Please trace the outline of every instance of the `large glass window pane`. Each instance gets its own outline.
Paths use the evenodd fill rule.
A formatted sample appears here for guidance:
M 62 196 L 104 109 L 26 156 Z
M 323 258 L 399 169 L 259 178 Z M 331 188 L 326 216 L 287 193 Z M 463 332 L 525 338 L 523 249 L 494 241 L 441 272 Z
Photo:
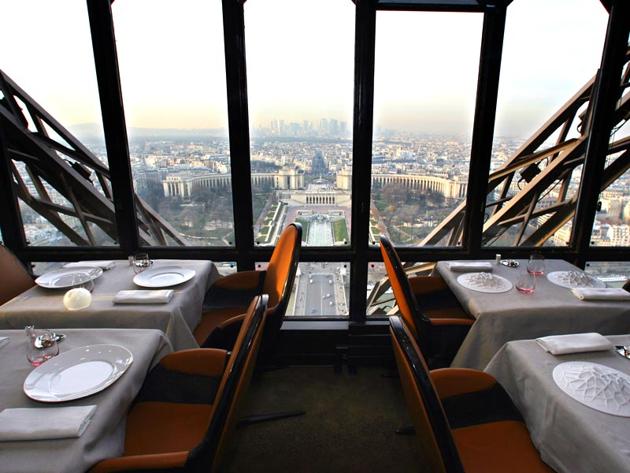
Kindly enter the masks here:
M 349 0 L 266 0 L 247 2 L 245 8 L 250 126 L 252 139 L 251 154 L 255 242 L 260 245 L 274 245 L 283 227 L 294 221 L 300 221 L 304 228 L 304 244 L 310 246 L 349 245 L 350 226 L 352 149 L 351 140 L 353 93 L 354 4 Z
M 117 45 L 134 183 L 136 191 L 158 215 L 161 222 L 173 231 L 174 236 L 167 236 L 165 243 L 171 245 L 198 245 L 229 246 L 234 244 L 229 142 L 227 128 L 227 107 L 221 2 L 198 0 L 169 1 L 165 0 L 120 0 L 113 4 Z
M 585 271 L 605 282 L 608 287 L 622 287 L 630 278 L 630 262 L 626 261 L 622 262 L 617 262 L 608 261 L 604 262 L 588 262 L 586 265 Z
M 349 298 L 350 264 L 338 262 L 305 262 L 299 264 L 286 313 L 287 317 L 294 316 L 319 318 L 324 317 L 347 317 L 349 313 Z M 267 269 L 267 263 L 256 263 L 256 270 L 263 270 Z
M 398 307 L 384 263 L 372 262 L 368 264 L 367 303 L 367 313 L 368 317 L 385 317 L 399 313 Z M 408 277 L 427 276 L 433 271 L 436 263 L 430 262 L 420 262 L 412 263 L 402 263 Z
M 95 246 L 116 244 L 117 236 L 103 133 L 87 9 L 85 0 L 67 0 L 63 2 L 52 2 L 45 0 L 2 2 L 0 14 L 5 21 L 0 29 L 0 66 L 4 77 L 0 81 L 0 121 L 8 141 L 9 156 L 28 244 L 41 246 Z
M 461 238 L 441 228 L 455 209 L 463 207 L 466 194 L 479 60 L 482 20 L 481 14 L 400 12 L 377 12 L 374 108 L 375 124 L 372 165 L 371 243 L 375 244 L 379 235 L 387 235 L 396 246 L 461 246 Z
M 577 98 L 571 99 L 595 74 L 600 64 L 608 14 L 599 0 L 568 0 L 549 2 L 542 0 L 516 0 L 508 8 L 491 169 L 491 191 L 488 195 L 483 240 L 485 246 L 566 246 L 570 243 L 575 204 L 579 189 L 583 158 L 588 136 L 588 90 Z M 564 106 L 567 111 L 563 119 L 543 127 L 545 122 Z
M 610 134 L 609 145 L 609 151 L 606 159 L 602 183 L 602 191 L 599 196 L 598 205 L 591 236 L 591 246 L 630 246 L 630 145 L 630 127 L 628 97 L 630 90 L 628 86 L 628 79 L 630 75 L 630 60 L 627 60 L 622 72 L 621 81 L 624 85 L 623 94 L 624 98 L 617 103 L 618 109 L 624 106 L 625 112 L 619 110 L 616 116 L 618 121 L 614 123 Z

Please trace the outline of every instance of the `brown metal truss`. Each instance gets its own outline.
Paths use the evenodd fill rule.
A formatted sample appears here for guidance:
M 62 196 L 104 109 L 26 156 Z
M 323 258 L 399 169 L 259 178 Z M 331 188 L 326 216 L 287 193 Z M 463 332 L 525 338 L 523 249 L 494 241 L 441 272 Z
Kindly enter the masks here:
M 0 126 L 6 131 L 8 159 L 16 194 L 23 202 L 53 225 L 76 246 L 97 246 L 118 241 L 110 172 L 108 167 L 0 69 Z M 187 244 L 178 232 L 141 198 L 135 194 L 134 201 L 141 245 Z
M 574 218 L 579 192 L 569 192 L 578 188 L 580 175 L 576 170 L 583 165 L 591 129 L 590 117 L 595 78 L 592 78 L 519 148 L 507 162 L 489 175 L 482 239 L 483 246 L 491 246 L 503 236 L 503 246 L 542 246 L 561 228 Z M 615 112 L 607 156 L 601 158 L 611 161 L 605 168 L 600 192 L 604 190 L 625 172 L 630 166 L 630 137 L 615 138 L 615 132 L 630 119 L 630 48 L 625 57 L 625 71 L 621 78 L 619 99 Z M 422 245 L 454 246 L 462 243 L 464 232 L 463 224 L 466 206 L 464 201 L 422 241 Z M 539 202 L 547 195 L 554 195 L 554 201 L 549 205 L 542 207 Z M 577 132 L 577 136 L 569 137 L 571 131 Z M 555 137 L 553 144 L 548 143 Z

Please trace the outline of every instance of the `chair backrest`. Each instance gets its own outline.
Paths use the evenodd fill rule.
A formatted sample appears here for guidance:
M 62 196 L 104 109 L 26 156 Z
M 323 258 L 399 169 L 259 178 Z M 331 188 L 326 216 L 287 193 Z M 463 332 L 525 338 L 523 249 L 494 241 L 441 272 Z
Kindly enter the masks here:
M 428 347 L 427 333 L 429 320 L 419 311 L 417 301 L 410 285 L 402 264 L 399 257 L 390 241 L 386 237 L 380 236 L 380 249 L 389 280 L 400 312 L 406 323 L 422 347 Z
M 231 354 L 218 389 L 211 420 L 203 441 L 190 452 L 186 464 L 186 471 L 199 472 L 218 471 L 225 448 L 235 426 L 240 404 L 249 385 L 255 364 L 261 341 L 268 301 L 268 295 L 263 295 L 254 297 L 247 311 L 246 316 Z
M 35 285 L 32 277 L 28 273 L 22 264 L 12 252 L 2 245 L 0 245 L 0 306 Z
M 428 463 L 426 471 L 441 473 L 465 473 L 443 408 L 430 376 L 428 368 L 414 337 L 401 317 L 390 316 L 390 332 L 393 344 L 395 356 L 404 393 L 424 458 Z
M 275 345 L 276 339 L 281 327 L 288 304 L 296 274 L 301 250 L 302 236 L 302 226 L 298 223 L 291 223 L 284 229 L 274 250 L 266 271 L 265 279 L 262 293 L 269 295 L 270 314 L 265 324 L 264 346 L 266 352 L 272 349 Z

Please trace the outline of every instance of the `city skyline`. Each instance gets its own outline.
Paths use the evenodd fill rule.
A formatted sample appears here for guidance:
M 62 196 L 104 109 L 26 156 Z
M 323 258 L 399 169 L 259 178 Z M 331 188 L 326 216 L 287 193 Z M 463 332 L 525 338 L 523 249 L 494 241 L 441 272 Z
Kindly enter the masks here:
M 183 129 L 226 128 L 227 112 L 220 3 L 191 1 L 174 6 L 165 1 L 116 2 L 113 7 L 127 124 L 134 128 L 172 128 Z M 275 118 L 298 122 L 328 117 L 352 124 L 354 31 L 354 5 L 336 0 L 319 1 L 316 8 L 295 2 L 280 0 L 272 2 L 248 2 L 245 8 L 250 124 L 253 130 Z M 378 12 L 375 85 L 375 127 L 414 132 L 468 135 L 471 126 L 477 71 L 482 15 L 468 14 Z M 605 32 L 606 12 L 597 1 L 515 1 L 508 10 L 498 108 L 496 135 L 526 136 L 593 74 L 598 66 Z M 60 6 L 33 0 L 3 4 L 2 13 L 16 21 L 8 22 L 0 36 L 4 44 L 14 45 L 0 51 L 0 67 L 67 125 L 101 122 L 87 18 L 84 1 L 68 0 Z M 30 31 L 40 31 L 46 40 L 43 45 L 35 33 L 25 36 L 19 32 L 28 23 Z M 46 20 L 51 14 L 61 19 L 54 25 Z M 542 7 L 547 15 L 536 15 Z M 19 36 L 25 41 L 10 41 Z M 430 43 L 430 48 L 415 47 Z M 564 21 L 557 21 L 561 11 Z M 34 8 L 41 14 L 31 15 Z

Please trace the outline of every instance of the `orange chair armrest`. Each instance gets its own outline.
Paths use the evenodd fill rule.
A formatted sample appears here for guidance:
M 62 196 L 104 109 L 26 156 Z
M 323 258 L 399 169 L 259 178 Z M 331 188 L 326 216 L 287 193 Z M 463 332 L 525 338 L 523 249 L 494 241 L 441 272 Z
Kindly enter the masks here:
M 448 287 L 444 280 L 439 276 L 417 276 L 413 277 L 409 277 L 408 280 L 411 287 L 413 293 L 419 295 L 428 294 L 441 291 L 448 290 Z
M 179 351 L 167 355 L 160 360 L 160 364 L 165 368 L 172 371 L 177 371 L 186 374 L 193 375 L 210 376 L 215 377 L 223 374 L 227 360 L 227 350 L 208 348 L 199 348 Z
M 242 315 L 235 316 L 228 319 L 223 322 L 216 327 L 224 330 L 235 324 L 242 324 L 245 319 L 247 314 L 240 314 Z
M 155 470 L 166 470 L 170 468 L 183 468 L 186 462 L 189 452 L 184 450 L 183 452 L 177 452 L 160 454 L 138 455 L 118 457 L 104 460 L 98 463 L 88 471 L 90 473 L 110 473 L 130 471 Z
M 431 324 L 435 326 L 458 325 L 462 325 L 469 326 L 474 323 L 474 319 L 464 318 L 450 318 L 444 317 L 446 318 L 431 318 L 430 320 Z
M 452 396 L 480 391 L 491 388 L 496 383 L 496 379 L 492 376 L 482 371 L 464 368 L 444 368 L 433 370 L 429 373 L 441 400 Z
M 261 275 L 261 271 L 243 271 L 225 276 L 218 279 L 213 283 L 213 287 L 225 289 L 244 290 L 254 290 L 259 286 Z M 247 306 L 248 301 L 244 302 L 244 306 Z

